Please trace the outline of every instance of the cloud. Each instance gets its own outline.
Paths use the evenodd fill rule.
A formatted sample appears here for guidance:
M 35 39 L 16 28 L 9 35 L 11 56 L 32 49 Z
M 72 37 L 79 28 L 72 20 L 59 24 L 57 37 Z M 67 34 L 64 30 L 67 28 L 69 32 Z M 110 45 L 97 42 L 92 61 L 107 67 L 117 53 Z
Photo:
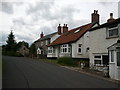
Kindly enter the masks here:
M 0 6 L 0 11 L 2 11 L 8 14 L 13 14 L 14 12 L 13 8 L 14 4 L 19 5 L 20 5 L 24 2 L 0 2 L 1 8 Z

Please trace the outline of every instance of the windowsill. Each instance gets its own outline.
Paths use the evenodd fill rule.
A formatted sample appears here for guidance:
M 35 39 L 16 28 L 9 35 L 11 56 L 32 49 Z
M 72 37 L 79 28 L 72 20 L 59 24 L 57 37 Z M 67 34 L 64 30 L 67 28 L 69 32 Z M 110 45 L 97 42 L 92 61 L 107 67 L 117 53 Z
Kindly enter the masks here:
M 71 54 L 67 52 L 65 53 L 59 53 L 62 54 Z
M 51 55 L 56 53 L 48 53 L 48 55 Z
M 120 37 L 118 36 L 119 35 L 115 36 L 106 37 L 106 39 L 116 38 Z
M 78 53 L 78 55 L 82 55 L 82 53 Z
M 109 64 L 115 64 L 115 62 L 109 62 Z

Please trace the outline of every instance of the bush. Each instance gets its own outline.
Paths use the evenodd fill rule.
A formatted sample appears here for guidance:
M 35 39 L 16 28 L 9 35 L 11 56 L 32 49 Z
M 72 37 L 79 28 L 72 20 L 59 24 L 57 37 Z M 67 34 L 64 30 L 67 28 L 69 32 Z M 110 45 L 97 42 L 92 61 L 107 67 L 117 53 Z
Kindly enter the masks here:
M 62 57 L 58 59 L 58 63 L 64 65 L 74 66 L 74 63 L 72 58 L 68 57 Z

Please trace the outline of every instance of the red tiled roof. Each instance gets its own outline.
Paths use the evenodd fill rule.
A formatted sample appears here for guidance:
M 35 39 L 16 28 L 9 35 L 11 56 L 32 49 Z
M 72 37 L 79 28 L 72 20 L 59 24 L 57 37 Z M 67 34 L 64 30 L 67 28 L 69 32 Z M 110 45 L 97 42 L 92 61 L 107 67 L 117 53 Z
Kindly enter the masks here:
M 89 23 L 89 24 L 84 25 L 73 29 L 69 31 L 68 32 L 63 34 L 54 41 L 47 46 L 50 46 L 57 45 L 70 43 L 73 42 L 75 42 L 77 40 L 83 35 L 92 27 L 93 23 Z M 78 32 L 76 31 L 79 30 Z M 76 33 L 75 34 L 75 32 L 76 32 Z

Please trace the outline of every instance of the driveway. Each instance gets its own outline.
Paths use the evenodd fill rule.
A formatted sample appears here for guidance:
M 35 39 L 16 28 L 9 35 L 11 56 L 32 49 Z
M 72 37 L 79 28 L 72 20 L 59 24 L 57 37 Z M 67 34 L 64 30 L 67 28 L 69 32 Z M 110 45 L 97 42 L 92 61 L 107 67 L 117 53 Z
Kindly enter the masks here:
M 78 72 L 67 69 L 66 68 L 51 64 L 38 61 L 30 58 L 20 57 L 15 57 L 3 56 L 3 88 L 118 88 L 118 84 L 95 77 L 91 76 Z

